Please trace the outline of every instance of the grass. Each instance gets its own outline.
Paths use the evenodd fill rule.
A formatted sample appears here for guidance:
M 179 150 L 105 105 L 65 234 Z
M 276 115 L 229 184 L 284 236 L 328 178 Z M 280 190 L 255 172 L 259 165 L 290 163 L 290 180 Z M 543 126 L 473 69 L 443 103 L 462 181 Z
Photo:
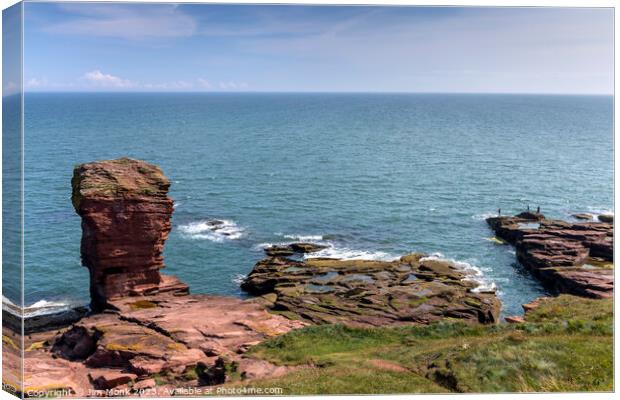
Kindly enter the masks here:
M 324 368 L 310 368 L 297 371 L 280 378 L 255 381 L 250 386 L 257 387 L 277 387 L 285 389 L 283 395 L 341 394 L 387 394 L 410 393 L 442 393 L 448 390 L 431 381 L 413 373 L 384 370 L 362 363 L 345 366 L 337 365 Z
M 524 324 L 485 326 L 468 325 L 458 322 L 443 322 L 428 326 L 414 326 L 366 329 L 332 325 L 312 326 L 270 339 L 251 349 L 247 356 L 263 359 L 279 365 L 300 366 L 297 370 L 282 377 L 252 381 L 250 386 L 281 387 L 285 394 L 322 394 L 480 392 L 613 391 L 613 308 L 611 300 L 592 300 L 565 295 L 542 302 L 538 309 L 529 313 Z M 240 386 L 249 383 L 234 379 L 229 385 Z

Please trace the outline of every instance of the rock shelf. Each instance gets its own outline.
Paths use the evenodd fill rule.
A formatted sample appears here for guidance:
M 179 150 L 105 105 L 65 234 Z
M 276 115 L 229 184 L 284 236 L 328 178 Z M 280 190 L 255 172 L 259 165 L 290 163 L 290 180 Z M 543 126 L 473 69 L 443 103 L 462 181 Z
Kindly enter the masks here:
M 566 293 L 595 298 L 605 298 L 613 296 L 614 281 L 613 266 L 613 223 L 601 222 L 570 222 L 548 219 L 542 214 L 526 212 L 514 216 L 492 217 L 487 219 L 488 224 L 498 237 L 515 246 L 518 260 L 544 282 L 550 288 L 560 293 Z
M 434 322 L 445 318 L 462 320 L 485 324 L 497 322 L 500 304 L 494 292 L 477 292 L 478 283 L 450 261 L 438 260 L 421 253 L 413 253 L 394 261 L 348 260 L 321 258 L 311 258 L 299 261 L 284 257 L 269 257 L 257 263 L 242 285 L 243 289 L 255 295 L 262 295 L 271 310 L 293 318 L 319 324 L 330 323 L 340 323 L 357 326 L 379 326 Z

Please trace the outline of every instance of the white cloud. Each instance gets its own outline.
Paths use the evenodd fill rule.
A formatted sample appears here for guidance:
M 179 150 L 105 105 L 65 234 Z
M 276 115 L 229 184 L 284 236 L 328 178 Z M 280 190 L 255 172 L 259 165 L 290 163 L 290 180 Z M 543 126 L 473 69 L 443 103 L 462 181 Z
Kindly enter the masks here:
M 116 5 L 108 4 L 76 3 L 74 4 L 63 4 L 59 6 L 66 12 L 73 14 L 67 21 L 51 25 L 45 28 L 47 33 L 101 36 L 128 39 L 160 38 L 169 37 L 185 37 L 193 35 L 196 31 L 197 24 L 193 17 L 184 13 L 174 5 L 162 4 Z
M 202 78 L 198 78 L 198 81 L 201 86 L 208 89 L 212 88 L 212 84 L 206 79 Z
M 220 90 L 242 90 L 248 88 L 248 84 L 244 82 L 232 81 L 220 82 L 216 84 L 211 82 L 205 78 L 198 78 L 192 81 L 182 80 L 163 82 L 142 82 L 129 80 L 118 76 L 103 72 L 99 68 L 85 73 L 77 79 L 72 82 L 50 82 L 46 79 L 33 77 L 24 82 L 24 89 L 49 90 L 111 90 L 154 91 L 176 91 L 180 92 L 185 91 L 203 91 L 207 89 Z M 5 87 L 5 92 L 17 88 L 14 83 L 10 82 Z
M 103 73 L 99 70 L 93 70 L 95 71 L 88 72 L 84 74 L 83 78 L 90 83 L 94 84 L 98 86 L 105 87 L 125 88 L 135 86 L 135 84 L 128 80 L 112 75 Z
M 34 78 L 34 77 L 25 82 L 25 88 L 40 88 L 46 86 L 47 86 L 47 81 L 46 79 L 42 79 Z

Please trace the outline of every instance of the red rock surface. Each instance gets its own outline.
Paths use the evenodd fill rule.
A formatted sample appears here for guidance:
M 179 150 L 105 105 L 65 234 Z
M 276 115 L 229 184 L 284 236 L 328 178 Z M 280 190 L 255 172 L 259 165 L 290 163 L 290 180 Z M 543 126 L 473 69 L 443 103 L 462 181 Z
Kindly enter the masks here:
M 123 158 L 79 165 L 74 169 L 72 202 L 76 211 L 82 218 L 82 236 L 81 249 L 82 263 L 90 270 L 91 307 L 95 310 L 105 309 L 109 300 L 124 296 L 154 293 L 167 290 L 179 292 L 188 292 L 187 286 L 171 276 L 163 282 L 159 271 L 164 265 L 162 255 L 165 241 L 171 229 L 171 218 L 173 210 L 173 201 L 167 195 L 170 183 L 157 166 L 136 160 Z
M 93 383 L 94 387 L 98 390 L 102 390 L 111 389 L 134 381 L 137 377 L 135 374 L 125 373 L 113 370 L 105 371 L 107 370 L 100 370 L 98 371 L 89 373 L 89 378 Z
M 568 293 L 588 297 L 599 298 L 612 297 L 614 283 L 613 266 L 613 224 L 600 222 L 580 222 L 576 223 L 546 219 L 542 214 L 530 213 L 522 213 L 516 216 L 498 217 L 488 218 L 487 222 L 499 237 L 514 245 L 518 260 L 553 289 L 561 293 Z
M 523 317 L 521 316 L 507 316 L 504 318 L 507 323 L 517 324 L 515 323 L 524 323 L 525 321 Z
M 157 388 L 192 387 L 224 383 L 227 378 L 226 368 L 234 368 L 241 376 L 251 379 L 284 374 L 292 369 L 249 357 L 244 354 L 250 347 L 272 337 L 306 326 L 304 322 L 292 320 L 267 312 L 259 300 L 242 300 L 237 298 L 201 295 L 175 296 L 170 292 L 151 296 L 122 298 L 113 302 L 118 311 L 94 314 L 63 330 L 35 333 L 27 337 L 24 382 L 26 390 L 62 390 L 64 397 L 71 395 L 78 397 L 91 396 L 97 390 L 113 389 L 135 395 L 139 390 L 154 386 L 153 375 L 163 380 Z M 161 396 L 170 396 L 170 393 L 161 392 Z

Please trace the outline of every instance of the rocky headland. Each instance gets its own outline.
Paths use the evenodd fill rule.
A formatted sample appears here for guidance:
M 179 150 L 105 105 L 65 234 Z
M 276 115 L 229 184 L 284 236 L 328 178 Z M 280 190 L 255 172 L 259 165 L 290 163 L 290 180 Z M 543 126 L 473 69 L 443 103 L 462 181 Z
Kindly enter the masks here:
M 604 298 L 613 296 L 614 281 L 613 258 L 613 217 L 606 216 L 602 219 L 612 222 L 569 222 L 545 218 L 542 213 L 524 212 L 514 216 L 501 216 L 488 218 L 487 223 L 495 232 L 496 236 L 515 246 L 517 259 L 550 288 L 560 293 L 566 293 L 595 298 Z
M 392 261 L 350 260 L 311 257 L 323 246 L 303 242 L 269 247 L 242 284 L 242 288 L 256 297 L 247 300 L 231 297 L 190 294 L 188 286 L 175 277 L 162 275 L 164 244 L 171 229 L 172 201 L 168 196 L 169 181 L 156 165 L 127 158 L 78 165 L 74 170 L 72 203 L 82 219 L 81 261 L 90 271 L 91 310 L 46 324 L 44 318 L 30 324 L 24 339 L 24 370 L 22 394 L 29 396 L 165 396 L 210 393 L 191 391 L 197 388 L 232 387 L 249 383 L 290 387 L 306 383 L 320 393 L 350 393 L 348 389 L 360 384 L 360 394 L 376 390 L 362 386 L 377 381 L 381 393 L 412 391 L 467 391 L 468 385 L 454 383 L 448 356 L 428 352 L 450 349 L 449 355 L 470 348 L 463 338 L 478 337 L 473 343 L 487 343 L 492 349 L 493 342 L 505 337 L 512 346 L 512 332 L 529 323 L 497 325 L 501 304 L 493 291 L 484 291 L 468 272 L 455 263 L 416 252 Z M 524 260 L 540 269 L 577 267 L 591 272 L 585 261 L 609 259 L 608 239 L 611 226 L 598 224 L 580 230 L 538 217 L 488 221 L 502 238 L 523 247 Z M 20 365 L 20 332 L 5 326 L 3 332 L 6 365 Z M 522 245 L 529 235 L 520 224 L 534 221 L 547 228 L 536 237 L 545 249 L 552 237 L 560 237 L 564 247 L 552 244 L 547 257 L 534 245 Z M 364 375 L 347 377 L 340 387 L 338 381 L 349 367 L 340 362 L 354 364 Z M 606 297 L 605 285 L 594 286 L 591 281 L 583 293 Z M 18 375 L 3 383 L 20 387 Z M 324 389 L 323 378 L 330 382 L 330 389 Z M 606 349 L 607 336 L 598 339 Z M 304 388 L 286 394 L 307 393 Z M 336 352 L 328 361 L 321 357 Z M 355 349 L 360 344 L 371 347 Z
M 473 324 L 492 324 L 498 321 L 500 303 L 493 292 L 478 292 L 476 282 L 454 264 L 415 253 L 390 262 L 360 260 L 316 259 L 302 260 L 301 255 L 321 250 L 322 246 L 310 243 L 294 243 L 266 249 L 267 258 L 257 263 L 242 287 L 257 297 L 247 300 L 231 297 L 189 294 L 188 286 L 175 277 L 161 274 L 164 244 L 172 227 L 173 200 L 168 197 L 169 181 L 157 166 L 138 160 L 123 158 L 79 165 L 74 169 L 72 203 L 82 220 L 81 258 L 90 273 L 91 313 L 64 320 L 55 318 L 55 326 L 46 326 L 43 319 L 30 325 L 25 342 L 24 391 L 71 393 L 77 396 L 95 396 L 106 390 L 125 395 L 145 393 L 171 395 L 175 387 L 199 387 L 225 384 L 233 376 L 246 380 L 279 376 L 295 369 L 246 356 L 247 351 L 263 341 L 309 325 L 335 324 L 368 327 L 428 324 L 442 320 L 455 320 Z M 18 341 L 13 332 L 5 330 L 6 341 Z

